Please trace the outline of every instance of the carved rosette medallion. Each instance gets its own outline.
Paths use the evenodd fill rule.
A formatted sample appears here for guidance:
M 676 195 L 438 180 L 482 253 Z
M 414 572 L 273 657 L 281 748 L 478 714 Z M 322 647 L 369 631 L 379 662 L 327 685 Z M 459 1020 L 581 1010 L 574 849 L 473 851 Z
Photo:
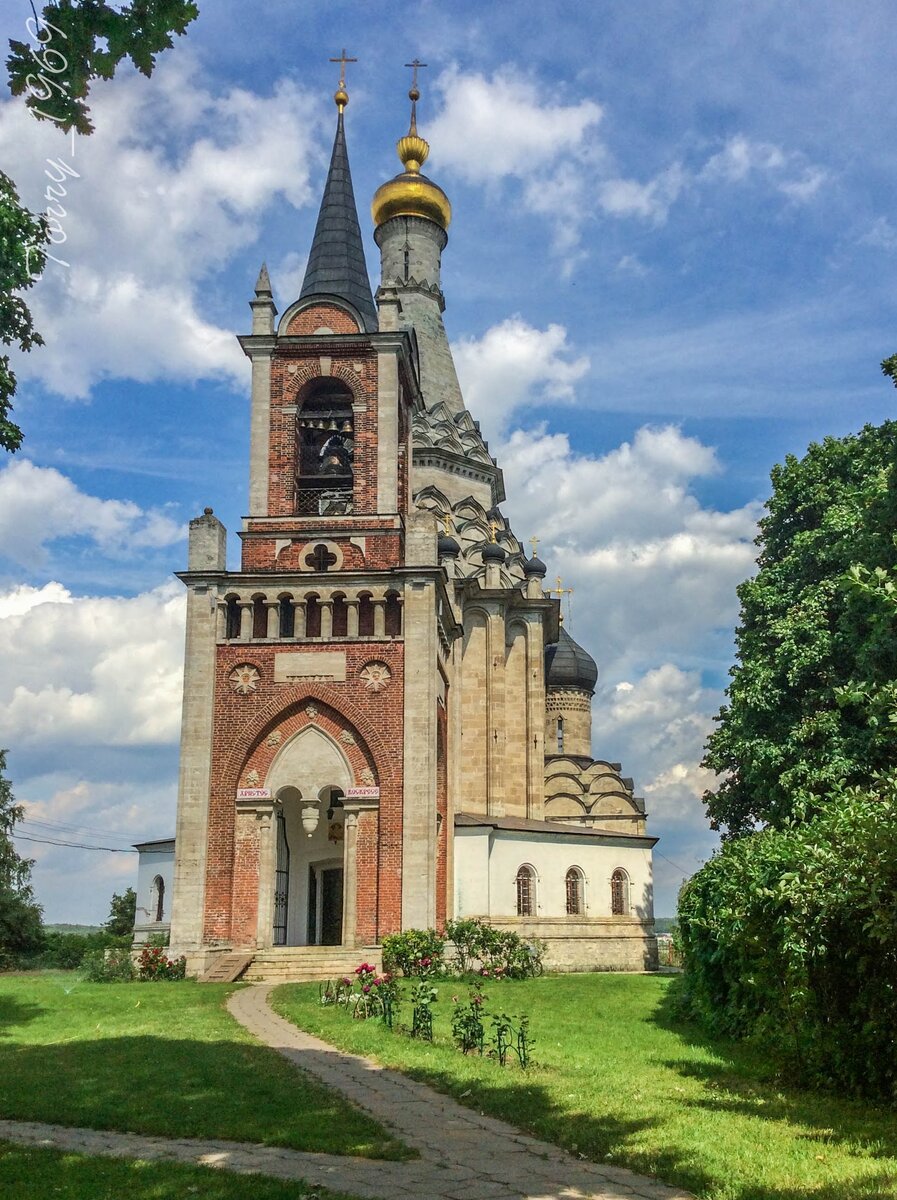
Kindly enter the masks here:
M 232 688 L 236 694 L 246 696 L 257 690 L 260 679 L 260 674 L 257 668 L 251 664 L 239 664 L 230 674 L 228 678 Z
M 391 678 L 391 672 L 389 667 L 385 662 L 373 661 L 366 664 L 359 673 L 366 690 L 374 693 L 378 693 L 385 689 Z
M 282 740 L 282 733 L 279 731 L 275 731 L 270 734 L 266 740 L 266 745 L 273 748 L 279 745 Z
M 318 707 L 310 702 L 305 709 L 305 713 L 310 721 L 316 721 L 318 714 Z
M 359 776 L 363 784 L 370 786 L 375 785 L 375 778 L 373 773 L 370 768 L 364 768 L 359 772 Z
M 353 734 L 348 730 L 343 730 L 339 735 L 340 742 L 348 746 L 356 745 L 356 740 Z

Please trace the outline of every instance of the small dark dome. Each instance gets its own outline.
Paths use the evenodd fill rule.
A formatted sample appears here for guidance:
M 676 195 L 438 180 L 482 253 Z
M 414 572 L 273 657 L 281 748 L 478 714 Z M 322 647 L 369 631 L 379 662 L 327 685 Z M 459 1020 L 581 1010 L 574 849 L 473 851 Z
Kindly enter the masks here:
M 456 558 L 460 553 L 461 547 L 455 538 L 449 534 L 442 534 L 438 540 L 437 546 L 439 558 L 448 557 Z
M 506 559 L 506 551 L 497 542 L 486 542 L 482 549 L 482 557 L 485 562 L 491 561 L 502 562 Z
M 525 560 L 523 566 L 524 574 L 528 576 L 533 576 L 544 577 L 547 572 L 547 567 L 545 563 L 534 554 L 530 559 Z
M 546 686 L 549 690 L 556 689 L 577 688 L 593 693 L 598 676 L 598 668 L 592 656 L 573 640 L 562 625 L 560 629 L 558 641 L 545 647 L 545 666 Z

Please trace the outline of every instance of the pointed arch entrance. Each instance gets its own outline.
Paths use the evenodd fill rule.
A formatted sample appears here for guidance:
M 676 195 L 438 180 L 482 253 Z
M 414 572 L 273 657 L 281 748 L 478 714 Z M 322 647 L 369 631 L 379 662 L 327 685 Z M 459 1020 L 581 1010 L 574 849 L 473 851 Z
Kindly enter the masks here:
M 272 799 L 274 820 L 268 855 L 260 856 L 258 944 L 279 946 L 350 945 L 355 941 L 357 881 L 356 841 L 359 810 L 372 805 L 346 798 L 355 781 L 352 767 L 340 743 L 317 724 L 308 724 L 283 742 L 266 773 L 265 785 Z

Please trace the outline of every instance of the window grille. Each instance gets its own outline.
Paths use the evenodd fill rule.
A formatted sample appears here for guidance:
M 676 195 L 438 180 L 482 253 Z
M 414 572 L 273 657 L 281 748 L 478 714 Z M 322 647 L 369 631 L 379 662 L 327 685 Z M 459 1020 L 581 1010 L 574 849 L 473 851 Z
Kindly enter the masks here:
M 535 880 L 534 873 L 531 867 L 524 865 L 518 869 L 516 880 L 517 916 L 533 917 L 535 909 Z

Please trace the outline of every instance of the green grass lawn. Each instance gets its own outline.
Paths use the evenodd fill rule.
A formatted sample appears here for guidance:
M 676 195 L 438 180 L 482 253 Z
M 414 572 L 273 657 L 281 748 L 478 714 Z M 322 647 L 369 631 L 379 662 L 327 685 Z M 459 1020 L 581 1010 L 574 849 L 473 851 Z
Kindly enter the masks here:
M 86 984 L 73 972 L 44 972 L 0 975 L 0 1117 L 192 1138 L 210 1137 L 285 1146 L 296 1149 L 382 1158 L 406 1158 L 409 1153 L 372 1119 L 297 1070 L 273 1050 L 258 1044 L 222 1007 L 231 985 L 180 983 Z
M 204 1200 L 271 1200 L 353 1200 L 344 1194 L 305 1186 L 297 1182 L 282 1182 L 260 1176 L 242 1176 L 208 1168 L 165 1163 L 106 1159 L 71 1153 L 17 1146 L 0 1142 L 0 1195 L 35 1200 L 123 1200 L 182 1200 L 186 1197 L 197 1196 Z
M 389 1031 L 378 1022 L 352 1021 L 345 1012 L 320 1006 L 315 985 L 284 985 L 274 992 L 274 1008 L 303 1028 L 348 1049 L 367 1054 L 456 1096 L 460 1101 L 599 1162 L 609 1161 L 687 1188 L 704 1200 L 887 1200 L 897 1199 L 897 1112 L 841 1099 L 790 1090 L 772 1078 L 768 1068 L 745 1047 L 708 1037 L 670 1016 L 669 977 L 606 974 L 550 977 L 485 987 L 491 1007 L 530 1014 L 537 1066 L 527 1072 L 458 1053 L 450 1044 L 451 995 L 467 995 L 463 985 L 443 982 L 435 1009 L 437 1042 L 429 1045 Z

